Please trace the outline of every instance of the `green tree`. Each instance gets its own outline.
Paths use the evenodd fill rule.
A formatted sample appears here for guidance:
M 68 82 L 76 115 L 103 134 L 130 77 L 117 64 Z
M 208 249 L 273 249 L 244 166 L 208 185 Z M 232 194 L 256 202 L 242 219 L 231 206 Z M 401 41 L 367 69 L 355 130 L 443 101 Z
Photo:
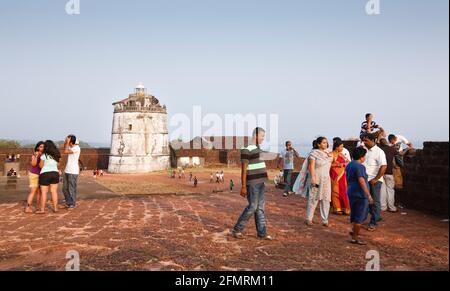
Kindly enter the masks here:
M 17 149 L 21 147 L 20 143 L 19 142 L 14 140 L 10 140 L 0 139 L 0 148 L 6 148 Z

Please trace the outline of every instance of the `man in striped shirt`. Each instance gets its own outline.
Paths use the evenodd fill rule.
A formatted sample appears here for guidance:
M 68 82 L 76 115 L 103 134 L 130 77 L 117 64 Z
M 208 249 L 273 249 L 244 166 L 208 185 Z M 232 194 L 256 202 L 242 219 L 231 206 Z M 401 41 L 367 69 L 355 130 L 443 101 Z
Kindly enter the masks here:
M 244 237 L 242 233 L 249 219 L 254 215 L 255 219 L 258 236 L 259 239 L 272 240 L 273 238 L 267 234 L 264 210 L 265 204 L 265 183 L 268 179 L 268 177 L 265 163 L 261 156 L 264 155 L 259 145 L 264 141 L 265 135 L 265 130 L 261 128 L 256 128 L 253 132 L 252 142 L 248 146 L 241 149 L 241 160 L 242 166 L 241 179 L 242 181 L 241 196 L 247 198 L 248 204 L 239 218 L 232 232 L 234 237 L 240 239 Z

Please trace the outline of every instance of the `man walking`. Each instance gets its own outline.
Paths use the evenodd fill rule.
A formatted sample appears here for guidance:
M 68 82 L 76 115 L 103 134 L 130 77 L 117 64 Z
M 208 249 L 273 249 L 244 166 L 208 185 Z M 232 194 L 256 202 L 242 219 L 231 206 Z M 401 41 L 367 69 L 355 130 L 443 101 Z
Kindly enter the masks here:
M 292 147 L 292 143 L 288 140 L 285 145 L 286 147 L 285 149 L 281 151 L 280 157 L 279 159 L 279 163 L 283 162 L 283 174 L 285 186 L 284 192 L 283 196 L 286 197 L 294 193 L 292 190 L 292 176 L 294 168 L 294 157 L 295 157 L 299 158 L 300 156 L 296 150 Z
M 234 237 L 240 239 L 244 238 L 242 232 L 251 216 L 255 215 L 255 220 L 258 238 L 266 240 L 272 240 L 273 238 L 267 234 L 265 215 L 264 211 L 265 205 L 265 183 L 268 179 L 266 165 L 262 157 L 263 153 L 259 145 L 264 141 L 265 135 L 265 130 L 258 127 L 253 131 L 252 140 L 248 146 L 241 149 L 241 158 L 242 166 L 241 179 L 242 181 L 241 196 L 246 197 L 248 201 L 248 205 L 244 210 L 233 229 L 232 233 Z
M 65 205 L 61 207 L 66 209 L 71 210 L 76 207 L 77 187 L 77 182 L 79 174 L 79 160 L 81 149 L 80 151 L 79 143 L 75 135 L 70 135 L 66 137 L 64 147 L 64 154 L 68 154 L 68 158 L 64 174 L 63 188 L 63 192 L 65 199 Z

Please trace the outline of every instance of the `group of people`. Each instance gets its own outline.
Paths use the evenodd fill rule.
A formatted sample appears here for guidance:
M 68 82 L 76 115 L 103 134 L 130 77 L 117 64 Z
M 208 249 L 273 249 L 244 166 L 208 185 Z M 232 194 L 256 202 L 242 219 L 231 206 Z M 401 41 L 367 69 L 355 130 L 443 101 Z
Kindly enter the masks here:
M 27 199 L 27 203 L 24 211 L 27 213 L 44 214 L 46 210 L 47 195 L 50 191 L 51 197 L 51 210 L 56 213 L 60 209 L 72 210 L 76 207 L 77 187 L 77 182 L 80 169 L 78 163 L 81 151 L 78 140 L 75 135 L 68 135 L 65 140 L 62 152 L 68 155 L 68 158 L 63 177 L 62 178 L 59 166 L 61 159 L 61 152 L 57 145 L 52 140 L 41 141 L 36 144 L 31 160 L 29 175 L 29 183 L 30 191 Z M 63 181 L 63 192 L 65 200 L 63 205 L 58 205 L 58 187 L 61 177 Z M 35 197 L 37 202 L 34 210 L 33 204 Z
M 103 177 L 103 170 L 99 169 L 95 169 L 92 171 L 93 177 L 94 179 L 98 177 Z
M 211 171 L 210 176 L 210 183 L 214 183 L 214 176 L 215 178 L 215 183 L 225 183 L 225 175 L 223 170 L 219 172 L 217 171 L 215 174 L 215 176 Z
M 325 227 L 329 227 L 329 215 L 331 206 L 334 213 L 338 215 L 348 215 L 352 224 L 351 243 L 359 245 L 365 244 L 359 237 L 360 230 L 370 215 L 370 219 L 367 226 L 367 231 L 374 231 L 382 219 L 381 211 L 397 212 L 395 205 L 395 185 L 393 172 L 395 167 L 399 167 L 401 163 L 401 156 L 414 146 L 403 136 L 391 134 L 386 138 L 385 130 L 375 122 L 372 114 L 367 114 L 366 119 L 361 126 L 360 142 L 351 154 L 345 147 L 343 141 L 340 137 L 333 138 L 332 149 L 326 137 L 320 137 L 313 141 L 313 148 L 306 158 L 294 183 L 291 182 L 294 170 L 294 158 L 301 156 L 293 147 L 290 141 L 286 142 L 286 147 L 279 156 L 279 161 L 283 163 L 282 177 L 285 184 L 284 195 L 298 194 L 307 199 L 305 225 L 314 226 L 313 218 L 318 205 L 320 209 L 321 224 Z M 264 154 L 260 147 L 265 138 L 265 131 L 261 128 L 256 128 L 253 133 L 253 138 L 251 144 L 241 150 L 242 172 L 242 183 L 241 196 L 246 197 L 248 201 L 248 205 L 242 213 L 233 229 L 232 235 L 237 238 L 243 238 L 242 232 L 249 218 L 254 215 L 259 238 L 273 240 L 271 236 L 267 234 L 264 211 L 265 197 L 265 184 L 267 176 Z M 403 149 L 403 143 L 407 148 Z

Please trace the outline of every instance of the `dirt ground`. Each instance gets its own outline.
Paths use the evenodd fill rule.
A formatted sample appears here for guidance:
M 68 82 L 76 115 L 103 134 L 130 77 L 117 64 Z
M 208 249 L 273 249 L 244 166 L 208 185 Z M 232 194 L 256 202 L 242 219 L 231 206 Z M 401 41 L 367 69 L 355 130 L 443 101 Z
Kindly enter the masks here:
M 71 212 L 61 211 L 57 214 L 49 213 L 42 216 L 22 213 L 25 194 L 17 197 L 17 201 L 2 201 L 2 197 L 7 196 L 2 187 L 0 194 L 0 270 L 64 270 L 67 261 L 66 252 L 76 250 L 80 255 L 80 270 L 298 270 L 364 270 L 367 262 L 365 257 L 368 250 L 377 250 L 380 254 L 381 270 L 448 270 L 449 232 L 448 220 L 405 209 L 398 213 L 383 213 L 384 219 L 375 233 L 362 233 L 367 246 L 350 245 L 348 232 L 350 228 L 347 217 L 331 215 L 331 228 L 325 228 L 317 224 L 312 227 L 304 226 L 305 200 L 299 196 L 282 197 L 281 192 L 271 185 L 267 187 L 266 210 L 269 233 L 275 237 L 275 241 L 262 241 L 257 239 L 253 219 L 248 222 L 245 240 L 236 240 L 228 234 L 246 204 L 246 200 L 239 196 L 239 169 L 225 169 L 226 184 L 209 184 L 209 174 L 217 169 L 195 169 L 192 173 L 200 179 L 197 189 L 188 181 L 189 169 L 186 173 L 186 179 L 171 179 L 167 172 L 138 175 L 108 175 L 95 179 L 87 175 L 80 178 L 81 198 L 77 208 Z M 234 179 L 236 186 L 232 194 L 228 190 L 229 178 Z M 214 190 L 224 190 L 214 194 Z

